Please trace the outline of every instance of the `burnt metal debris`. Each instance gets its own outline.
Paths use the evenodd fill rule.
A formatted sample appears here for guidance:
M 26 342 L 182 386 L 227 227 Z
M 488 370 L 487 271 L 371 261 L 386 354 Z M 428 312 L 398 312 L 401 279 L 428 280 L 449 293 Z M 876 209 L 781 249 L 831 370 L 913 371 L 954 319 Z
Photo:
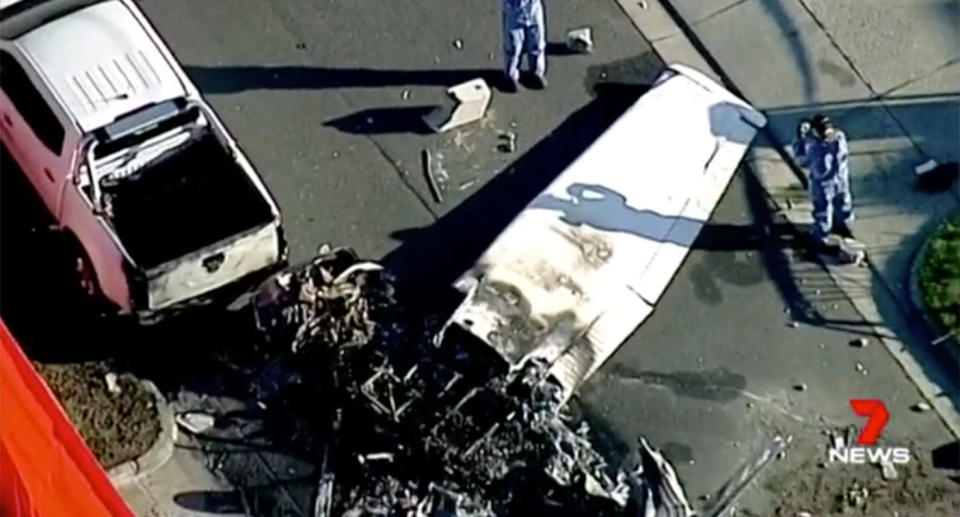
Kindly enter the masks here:
M 338 515 L 470 516 L 517 515 L 590 515 L 689 516 L 693 514 L 670 464 L 642 439 L 625 468 L 612 468 L 592 444 L 586 422 L 575 424 L 564 406 L 561 387 L 547 376 L 547 366 L 532 360 L 512 371 L 484 344 L 454 337 L 438 348 L 430 340 L 440 326 L 432 318 L 414 317 L 402 301 L 389 274 L 377 263 L 360 261 L 350 249 L 325 249 L 309 264 L 275 275 L 257 292 L 253 304 L 257 327 L 273 357 L 255 386 L 260 398 L 309 416 L 300 434 L 321 464 L 313 511 L 316 517 Z

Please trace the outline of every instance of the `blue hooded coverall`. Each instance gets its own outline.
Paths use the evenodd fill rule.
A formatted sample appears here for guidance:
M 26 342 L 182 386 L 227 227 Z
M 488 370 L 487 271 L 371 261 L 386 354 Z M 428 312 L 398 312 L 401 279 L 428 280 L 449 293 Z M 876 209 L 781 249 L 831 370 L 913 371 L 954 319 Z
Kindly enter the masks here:
M 511 80 L 515 81 L 519 80 L 521 59 L 524 54 L 528 57 L 531 69 L 539 78 L 544 78 L 546 71 L 546 61 L 545 52 L 546 42 L 544 16 L 544 10 L 541 0 L 503 0 L 503 17 L 505 68 L 505 73 Z
M 799 139 L 793 143 L 793 151 L 800 165 L 809 170 L 809 193 L 813 206 L 814 227 L 812 231 L 813 238 L 820 243 L 825 243 L 833 228 L 834 221 L 838 220 L 848 231 L 852 229 L 854 217 L 848 165 L 849 152 L 845 135 L 841 130 L 833 130 L 824 138 L 808 136 Z

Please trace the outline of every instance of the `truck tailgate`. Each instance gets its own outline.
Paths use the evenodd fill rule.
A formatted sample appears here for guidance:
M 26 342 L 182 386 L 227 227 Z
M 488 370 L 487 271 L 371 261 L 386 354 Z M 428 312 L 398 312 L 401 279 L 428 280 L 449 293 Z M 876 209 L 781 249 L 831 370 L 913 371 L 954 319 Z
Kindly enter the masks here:
M 280 237 L 277 223 L 271 223 L 214 244 L 203 249 L 164 263 L 147 271 L 147 308 L 154 310 L 162 309 L 226 285 L 247 275 L 275 264 L 280 260 Z

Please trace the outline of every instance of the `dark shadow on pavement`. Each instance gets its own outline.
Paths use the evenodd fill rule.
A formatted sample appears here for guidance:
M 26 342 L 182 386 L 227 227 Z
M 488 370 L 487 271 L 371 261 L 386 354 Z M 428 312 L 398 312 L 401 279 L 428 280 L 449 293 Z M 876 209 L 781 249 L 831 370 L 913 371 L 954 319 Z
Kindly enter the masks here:
M 759 238 L 760 256 L 769 277 L 787 306 L 794 321 L 809 325 L 868 335 L 876 335 L 871 328 L 878 323 L 859 319 L 849 320 L 827 317 L 816 307 L 816 303 L 824 301 L 806 290 L 812 287 L 805 285 L 809 278 L 799 276 L 793 267 L 798 255 L 791 256 L 787 254 L 797 250 L 801 259 L 815 269 L 810 279 L 829 278 L 825 267 L 820 259 L 806 251 L 806 228 L 799 228 L 789 223 L 780 215 L 776 214 L 771 201 L 753 171 L 742 166 L 739 173 L 744 175 L 744 187 L 754 227 L 763 235 Z M 831 284 L 831 289 L 838 289 Z
M 960 113 L 960 93 L 948 93 L 887 95 L 881 98 L 866 98 L 862 99 L 779 106 L 763 110 L 769 121 L 770 128 L 775 130 L 777 135 L 792 138 L 796 126 L 803 119 L 810 119 L 816 114 L 827 115 L 844 130 L 851 144 L 858 140 L 875 140 L 902 136 L 903 129 L 897 125 L 882 124 L 879 117 L 869 118 L 870 111 L 888 112 L 899 120 L 919 120 L 928 121 L 930 134 L 911 134 L 920 146 L 929 138 L 943 138 L 950 142 L 956 142 L 959 129 L 955 123 Z M 943 123 L 936 122 L 942 119 Z
M 546 54 L 549 56 L 562 56 L 579 55 L 580 53 L 573 50 L 568 47 L 566 43 L 560 42 L 548 42 L 546 46 Z
M 617 84 L 598 84 L 596 98 L 569 117 L 556 129 L 472 196 L 429 227 L 402 230 L 392 235 L 403 243 L 383 258 L 383 262 L 404 282 L 423 287 L 431 286 L 442 289 L 449 285 L 472 264 L 516 215 L 647 90 L 645 86 Z
M 187 510 L 217 514 L 272 515 L 305 515 L 302 508 L 290 508 L 290 499 L 284 500 L 280 496 L 283 488 L 312 485 L 316 481 L 316 477 L 312 475 L 306 475 L 267 483 L 238 486 L 235 490 L 224 491 L 204 490 L 182 492 L 174 495 L 173 500 L 177 505 Z M 292 511 L 298 513 L 286 513 Z
M 477 78 L 482 78 L 492 87 L 498 87 L 502 81 L 502 72 L 494 69 L 405 70 L 394 70 L 351 68 L 327 68 L 303 66 L 207 66 L 192 65 L 184 67 L 187 73 L 205 94 L 232 93 L 250 90 L 281 89 L 320 89 L 399 86 L 451 86 Z
M 790 49 L 795 64 L 802 78 L 805 96 L 809 101 L 817 97 L 817 85 L 813 77 L 813 67 L 805 44 L 801 39 L 801 34 L 790 14 L 785 9 L 780 0 L 761 0 L 760 4 L 763 9 L 779 28 L 783 39 Z
M 372 135 L 376 134 L 399 133 L 429 134 L 431 130 L 422 118 L 432 110 L 435 106 L 417 106 L 415 107 L 397 107 L 368 109 L 343 117 L 325 122 L 325 126 L 333 127 L 345 133 Z
M 960 470 L 960 439 L 943 445 L 934 449 L 931 453 L 932 464 L 936 468 L 948 470 Z
M 173 500 L 179 506 L 185 509 L 193 511 L 218 514 L 230 514 L 234 513 L 245 514 L 246 512 L 240 492 L 236 491 L 193 491 L 189 492 L 182 492 L 174 495 Z

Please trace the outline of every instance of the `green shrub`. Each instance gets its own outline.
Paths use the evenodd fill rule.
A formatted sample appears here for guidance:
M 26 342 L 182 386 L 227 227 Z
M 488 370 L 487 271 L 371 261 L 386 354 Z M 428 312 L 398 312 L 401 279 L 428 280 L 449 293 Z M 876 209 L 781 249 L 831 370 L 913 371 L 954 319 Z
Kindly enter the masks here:
M 925 305 L 932 315 L 940 321 L 944 327 L 956 335 L 960 326 L 960 220 L 953 219 L 944 223 L 926 249 L 920 274 L 920 285 Z

